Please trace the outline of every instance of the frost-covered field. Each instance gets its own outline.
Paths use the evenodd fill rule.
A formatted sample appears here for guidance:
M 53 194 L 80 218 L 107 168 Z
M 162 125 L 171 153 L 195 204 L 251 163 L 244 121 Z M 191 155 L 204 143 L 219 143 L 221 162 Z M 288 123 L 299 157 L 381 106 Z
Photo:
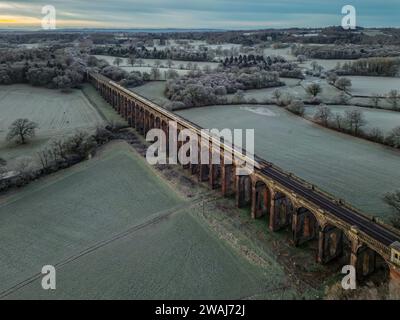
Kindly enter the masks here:
M 275 90 L 279 90 L 283 95 L 287 95 L 295 99 L 304 100 L 311 98 L 305 89 L 312 83 L 319 83 L 323 91 L 317 96 L 322 99 L 325 103 L 334 102 L 338 101 L 339 96 L 341 92 L 336 88 L 328 84 L 325 80 L 321 79 L 316 79 L 304 80 L 302 81 L 297 79 L 281 78 L 282 81 L 286 83 L 286 86 L 270 88 L 248 90 L 244 92 L 245 99 L 256 99 L 257 101 L 262 103 L 266 101 L 266 99 L 273 99 L 273 94 Z M 229 94 L 227 98 L 233 98 L 234 94 Z
M 385 133 L 389 132 L 394 128 L 400 125 L 400 112 L 378 109 L 366 108 L 362 107 L 343 105 L 344 106 L 335 105 L 333 106 L 329 106 L 330 110 L 335 113 L 345 114 L 345 111 L 355 109 L 359 110 L 365 115 L 366 125 L 362 128 L 367 131 L 368 131 L 374 128 L 379 128 Z M 313 106 L 307 106 L 305 116 L 312 118 L 316 111 L 317 107 Z
M 353 95 L 368 96 L 385 95 L 391 90 L 400 90 L 400 78 L 392 77 L 378 77 L 356 76 L 350 76 L 348 77 L 352 82 L 352 86 L 350 91 Z
M 306 80 L 302 81 L 301 84 L 305 90 L 311 83 L 318 83 L 321 87 L 322 91 L 318 96 L 321 100 L 327 103 L 333 102 L 337 102 L 342 92 L 342 91 L 331 85 L 324 79 L 320 79 L 316 78 L 318 79 L 314 79 Z M 305 91 L 307 99 L 311 97 Z
M 148 99 L 161 106 L 170 101 L 165 97 L 164 92 L 166 87 L 166 83 L 162 81 L 150 81 L 152 82 L 148 82 L 141 86 L 130 88 L 129 89 L 134 92 Z
M 236 299 L 247 297 L 282 298 L 293 297 L 293 291 L 288 287 L 284 269 L 273 261 L 269 262 L 267 269 L 251 264 L 215 235 L 207 225 L 194 217 L 188 203 L 154 173 L 144 161 L 124 143 L 120 142 L 108 146 L 93 159 L 89 161 L 32 184 L 14 195 L 0 198 L 0 233 L 2 237 L 2 256 L 8 259 L 0 259 L 0 294 L 9 288 L 13 288 L 6 298 L 67 299 Z M 40 286 L 41 278 L 25 281 L 39 273 L 43 265 L 57 265 L 57 290 L 43 291 Z M 17 288 L 13 286 L 20 283 L 25 283 Z
M 191 71 L 187 69 L 190 62 L 192 65 L 197 64 L 200 69 L 207 65 L 213 69 L 217 67 L 218 63 L 209 62 L 205 62 L 172 60 L 173 64 L 170 69 L 167 65 L 167 60 L 157 59 L 141 59 L 143 62 L 142 66 L 137 64 L 132 66 L 127 62 L 127 58 L 120 58 L 124 60 L 119 67 L 127 72 L 138 71 L 142 73 L 146 72 L 150 74 L 152 68 L 156 66 L 155 63 L 156 61 L 160 61 L 162 65 L 158 66 L 161 73 L 160 80 L 166 80 L 166 72 L 169 70 L 173 70 L 182 76 L 187 74 Z M 110 65 L 114 65 L 115 57 L 111 56 L 95 55 L 97 58 L 106 60 Z
M 290 47 L 286 48 L 278 49 L 274 49 L 270 47 L 271 48 L 266 48 L 263 50 L 264 54 L 264 56 L 281 56 L 288 60 L 293 60 L 296 58 L 291 54 L 291 50 Z
M 91 130 L 103 122 L 103 120 L 96 110 L 89 102 L 80 90 L 74 90 L 70 93 L 63 93 L 59 91 L 25 85 L 13 85 L 9 86 L 0 86 L 0 153 L 2 157 L 9 159 L 21 155 L 27 155 L 28 149 L 32 152 L 37 147 L 50 138 L 62 136 L 78 130 Z M 19 118 L 27 118 L 32 121 L 36 122 L 39 126 L 36 137 L 32 143 L 25 146 L 8 146 L 5 141 L 8 129 L 12 122 Z
M 309 69 L 312 69 L 311 65 L 313 61 L 317 62 L 318 64 L 319 65 L 323 67 L 325 71 L 327 71 L 333 69 L 339 64 L 343 65 L 344 63 L 351 62 L 355 61 L 356 60 L 336 59 L 310 59 L 298 65 Z
M 336 196 L 344 199 L 368 213 L 387 219 L 391 213 L 390 208 L 386 206 L 382 200 L 383 194 L 400 188 L 400 152 L 383 146 L 325 129 L 306 120 L 290 114 L 281 108 L 273 106 L 258 107 L 250 106 L 216 106 L 178 111 L 178 114 L 204 127 L 211 128 L 230 128 L 255 129 L 255 153 L 288 171 L 292 172 Z

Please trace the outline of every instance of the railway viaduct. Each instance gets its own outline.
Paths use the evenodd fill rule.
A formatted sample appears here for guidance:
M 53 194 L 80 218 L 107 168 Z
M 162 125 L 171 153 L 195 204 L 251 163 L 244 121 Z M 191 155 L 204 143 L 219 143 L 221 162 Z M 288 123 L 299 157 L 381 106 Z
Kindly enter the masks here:
M 285 228 L 291 232 L 293 245 L 298 246 L 308 241 L 316 240 L 318 244 L 316 258 L 318 262 L 325 264 L 344 254 L 344 248 L 347 248 L 348 263 L 356 268 L 358 279 L 362 279 L 374 272 L 379 262 L 389 269 L 390 277 L 400 282 L 400 231 L 381 223 L 297 177 L 278 168 L 272 164 L 256 156 L 246 159 L 245 153 L 235 154 L 239 152 L 222 142 L 217 154 L 221 159 L 221 164 L 189 164 L 184 167 L 192 174 L 197 175 L 200 182 L 208 182 L 212 189 L 220 189 L 224 196 L 234 196 L 238 207 L 251 206 L 251 217 L 268 219 L 269 229 L 274 232 Z M 88 78 L 105 100 L 140 133 L 144 135 L 153 128 L 162 129 L 168 138 L 168 124 L 171 120 L 177 123 L 177 132 L 187 128 L 200 137 L 200 127 L 168 111 L 99 74 L 89 73 Z M 248 175 L 236 175 L 236 166 L 243 166 L 243 160 L 253 165 L 255 169 Z M 223 164 L 227 152 L 234 159 L 241 159 L 240 163 Z M 214 136 L 209 136 L 206 143 L 211 153 L 216 151 L 210 147 Z

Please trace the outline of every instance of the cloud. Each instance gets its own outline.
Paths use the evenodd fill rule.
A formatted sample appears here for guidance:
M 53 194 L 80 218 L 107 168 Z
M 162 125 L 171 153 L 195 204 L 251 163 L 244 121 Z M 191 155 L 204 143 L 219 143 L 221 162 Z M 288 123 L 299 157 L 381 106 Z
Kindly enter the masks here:
M 351 4 L 356 7 L 359 21 L 365 26 L 399 26 L 398 12 L 400 11 L 400 0 L 387 0 L 383 1 L 373 0 L 232 0 L 115 0 L 98 0 L 94 1 L 80 0 L 55 0 L 51 1 L 33 0 L 22 0 L 18 1 L 7 1 L 0 3 L 0 26 L 19 24 L 40 27 L 41 9 L 43 5 L 53 5 L 57 11 L 57 27 L 74 27 L 137 28 L 216 28 L 237 29 L 271 27 L 318 27 L 330 25 L 339 25 L 341 21 L 341 9 L 343 5 Z M 6 17 L 15 17 L 15 19 L 6 19 Z

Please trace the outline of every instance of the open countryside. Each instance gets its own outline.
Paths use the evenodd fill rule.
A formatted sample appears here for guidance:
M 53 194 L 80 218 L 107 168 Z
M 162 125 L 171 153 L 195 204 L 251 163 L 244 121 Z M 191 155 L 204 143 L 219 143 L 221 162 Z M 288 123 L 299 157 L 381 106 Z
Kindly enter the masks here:
M 123 300 L 366 300 L 400 300 L 400 29 L 395 26 L 344 28 L 334 21 L 337 26 L 306 27 L 292 21 L 288 27 L 258 27 L 258 23 L 246 28 L 243 20 L 228 28 L 155 29 L 156 21 L 165 22 L 156 12 L 148 12 L 155 27 L 141 29 L 119 28 L 119 22 L 140 20 L 140 13 L 124 16 L 133 7 L 130 0 L 121 5 L 121 21 L 112 21 L 112 30 L 99 20 L 99 28 L 67 26 L 54 30 L 3 29 L 0 34 L 0 300 Z M 169 147 L 177 140 L 169 123 L 174 123 L 178 133 L 187 130 L 198 139 L 205 129 L 254 130 L 254 156 L 232 147 L 224 137 L 209 133 L 198 144 L 220 162 L 196 163 L 191 157 L 189 163 L 148 163 L 149 146 L 164 139 L 150 137 L 150 131 L 164 134 Z M 44 265 L 56 269 L 57 288 L 43 289 Z M 346 290 L 342 283 L 344 265 L 354 271 L 355 290 Z M 77 2 L 57 6 L 60 15 L 94 5 Z M 99 1 L 96 13 L 104 10 L 104 1 Z M 191 155 L 200 151 L 190 147 L 185 156 Z M 202 10 L 190 16 L 195 21 Z M 214 150 L 212 144 L 217 141 L 221 144 Z M 230 163 L 225 160 L 226 154 L 234 160 Z M 231 7 L 224 10 L 233 17 Z M 110 8 L 104 20 L 112 16 Z M 81 17 L 90 17 L 86 10 Z

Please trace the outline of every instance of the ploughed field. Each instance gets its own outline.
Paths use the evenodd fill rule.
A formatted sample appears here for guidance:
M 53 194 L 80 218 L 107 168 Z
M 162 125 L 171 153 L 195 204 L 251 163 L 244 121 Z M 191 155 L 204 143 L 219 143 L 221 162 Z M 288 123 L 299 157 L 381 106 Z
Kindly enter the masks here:
M 293 297 L 294 292 L 288 283 L 283 268 L 272 259 L 266 267 L 251 263 L 216 236 L 206 223 L 193 214 L 198 200 L 192 198 L 190 203 L 182 198 L 147 165 L 144 160 L 124 142 L 115 142 L 106 146 L 92 159 L 31 184 L 19 192 L 0 197 L 0 297 L 8 299 L 24 298 L 31 299 L 63 298 L 68 299 L 177 299 L 181 298 L 234 299 L 251 297 L 272 298 Z M 55 266 L 57 271 L 57 289 L 49 292 L 41 289 L 41 267 L 49 264 Z
M 59 91 L 25 85 L 12 85 L 10 86 L 0 86 L 0 156 L 8 160 L 21 156 L 29 156 L 42 147 L 49 139 L 63 137 L 64 135 L 73 133 L 79 130 L 92 130 L 104 122 L 100 115 L 87 99 L 81 90 L 74 90 L 69 93 L 63 93 Z M 5 141 L 9 126 L 18 118 L 26 118 L 37 123 L 39 127 L 36 131 L 36 136 L 30 143 L 23 146 L 16 146 Z
M 348 77 L 352 82 L 352 86 L 350 90 L 351 94 L 359 96 L 375 96 L 379 95 L 384 96 L 392 90 L 400 90 L 400 77 L 379 77 L 357 76 L 350 76 Z
M 400 188 L 400 152 L 383 146 L 324 128 L 289 113 L 283 109 L 275 106 L 215 106 L 177 111 L 176 113 L 206 128 L 255 129 L 255 154 L 294 174 L 343 199 L 367 213 L 387 220 L 392 213 L 390 209 L 382 200 L 383 194 Z

